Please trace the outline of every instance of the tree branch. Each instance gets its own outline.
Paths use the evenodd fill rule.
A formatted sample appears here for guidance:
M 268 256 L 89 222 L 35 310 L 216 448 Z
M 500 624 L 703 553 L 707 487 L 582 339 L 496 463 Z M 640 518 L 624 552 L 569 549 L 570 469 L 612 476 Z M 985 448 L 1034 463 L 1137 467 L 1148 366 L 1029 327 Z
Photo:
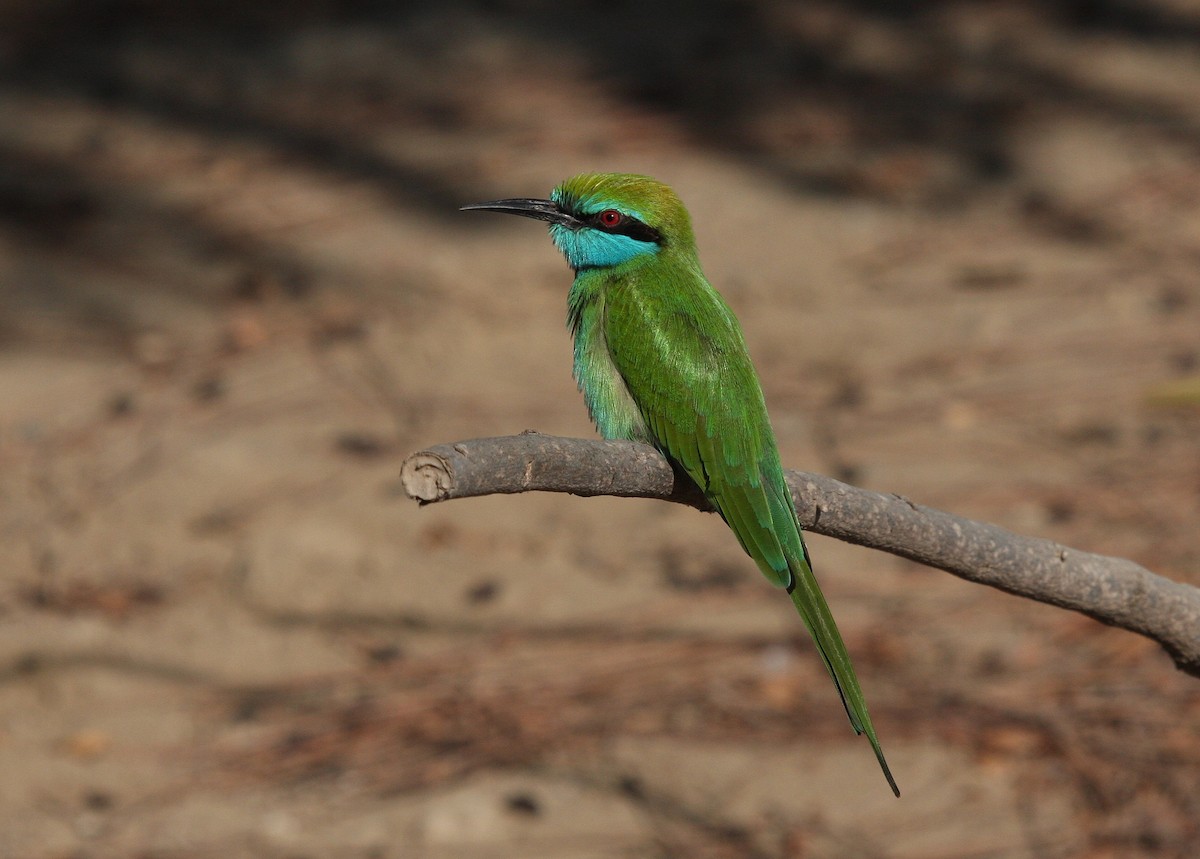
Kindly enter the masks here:
M 861 489 L 812 473 L 789 471 L 787 477 L 802 527 L 810 531 L 898 555 L 1013 594 L 1086 614 L 1103 623 L 1132 631 L 1158 642 L 1184 672 L 1200 677 L 1200 589 L 1163 578 L 1130 561 L 1078 551 L 1052 541 L 1021 536 L 994 525 L 974 521 L 919 505 L 902 497 Z M 584 440 L 528 433 L 517 436 L 480 439 L 440 445 L 412 454 L 402 465 L 402 481 L 408 495 L 422 504 L 474 496 L 540 491 L 662 499 L 711 511 L 711 507 L 690 480 L 675 473 L 670 463 L 653 447 L 635 442 Z

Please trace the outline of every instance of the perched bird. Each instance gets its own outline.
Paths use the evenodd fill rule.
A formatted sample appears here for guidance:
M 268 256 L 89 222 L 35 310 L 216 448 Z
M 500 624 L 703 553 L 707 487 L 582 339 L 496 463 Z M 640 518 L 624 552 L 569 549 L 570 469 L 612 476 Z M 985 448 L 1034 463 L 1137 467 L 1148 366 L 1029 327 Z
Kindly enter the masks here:
M 507 199 L 469 205 L 462 209 L 510 213 L 549 222 L 550 236 L 576 274 L 568 296 L 568 325 L 574 339 L 574 374 L 595 425 L 605 438 L 647 442 L 658 448 L 697 484 L 771 583 L 787 589 L 838 689 L 855 732 L 866 734 L 894 794 L 900 793 L 883 755 L 847 650 L 814 574 L 784 475 L 761 388 L 736 317 L 702 272 L 688 213 L 671 187 L 643 175 L 599 173 L 578 175 L 556 186 L 549 199 Z

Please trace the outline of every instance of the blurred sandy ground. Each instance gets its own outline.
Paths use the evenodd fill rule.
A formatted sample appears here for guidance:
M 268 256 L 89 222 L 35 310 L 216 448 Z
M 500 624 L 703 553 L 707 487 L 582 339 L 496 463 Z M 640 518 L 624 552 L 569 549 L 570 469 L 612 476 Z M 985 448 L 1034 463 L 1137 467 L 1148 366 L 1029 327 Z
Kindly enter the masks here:
M 813 551 L 905 798 L 892 800 L 865 743 L 854 739 L 797 619 L 714 518 L 647 502 L 523 496 L 416 509 L 397 485 L 402 456 L 429 443 L 525 430 L 590 436 L 562 324 L 569 272 L 536 226 L 456 213 L 464 201 L 544 193 L 562 177 L 592 168 L 648 172 L 675 185 L 693 212 L 707 272 L 742 317 L 788 463 L 1086 549 L 1130 557 L 1166 575 L 1200 584 L 1200 411 L 1185 391 L 1200 372 L 1200 8 L 1189 2 L 604 4 L 572 11 L 552 3 L 255 3 L 9 2 L 0 6 L 0 850 L 4 857 L 981 857 L 1184 857 L 1200 852 L 1200 686 L 1141 638 L 860 549 L 814 537 Z

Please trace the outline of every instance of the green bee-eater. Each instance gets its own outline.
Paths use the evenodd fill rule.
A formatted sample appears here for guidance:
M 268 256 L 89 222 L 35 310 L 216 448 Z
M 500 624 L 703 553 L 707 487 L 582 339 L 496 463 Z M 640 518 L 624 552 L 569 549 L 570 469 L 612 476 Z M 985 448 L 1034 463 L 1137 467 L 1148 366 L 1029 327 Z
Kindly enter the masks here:
M 788 488 L 760 386 L 735 315 L 702 273 L 689 216 L 673 189 L 648 177 L 624 174 L 581 174 L 558 185 L 548 200 L 520 198 L 473 204 L 462 208 L 510 213 L 548 222 L 551 237 L 576 274 L 568 298 L 568 324 L 574 338 L 574 374 L 593 420 L 604 438 L 643 441 L 654 445 L 696 483 L 770 581 L 788 591 L 840 693 L 855 732 L 867 735 L 893 792 L 900 793 L 884 758 L 844 642 L 814 575 Z

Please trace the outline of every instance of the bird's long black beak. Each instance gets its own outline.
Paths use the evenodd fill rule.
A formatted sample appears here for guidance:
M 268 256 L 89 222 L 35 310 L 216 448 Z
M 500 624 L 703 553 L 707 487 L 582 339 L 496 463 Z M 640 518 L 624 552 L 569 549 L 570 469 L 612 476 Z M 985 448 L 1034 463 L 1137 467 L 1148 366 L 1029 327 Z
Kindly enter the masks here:
M 490 211 L 518 215 L 574 228 L 579 226 L 579 222 L 572 216 L 564 212 L 553 202 L 549 200 L 530 198 L 514 198 L 466 205 L 461 207 L 459 211 L 475 210 Z

